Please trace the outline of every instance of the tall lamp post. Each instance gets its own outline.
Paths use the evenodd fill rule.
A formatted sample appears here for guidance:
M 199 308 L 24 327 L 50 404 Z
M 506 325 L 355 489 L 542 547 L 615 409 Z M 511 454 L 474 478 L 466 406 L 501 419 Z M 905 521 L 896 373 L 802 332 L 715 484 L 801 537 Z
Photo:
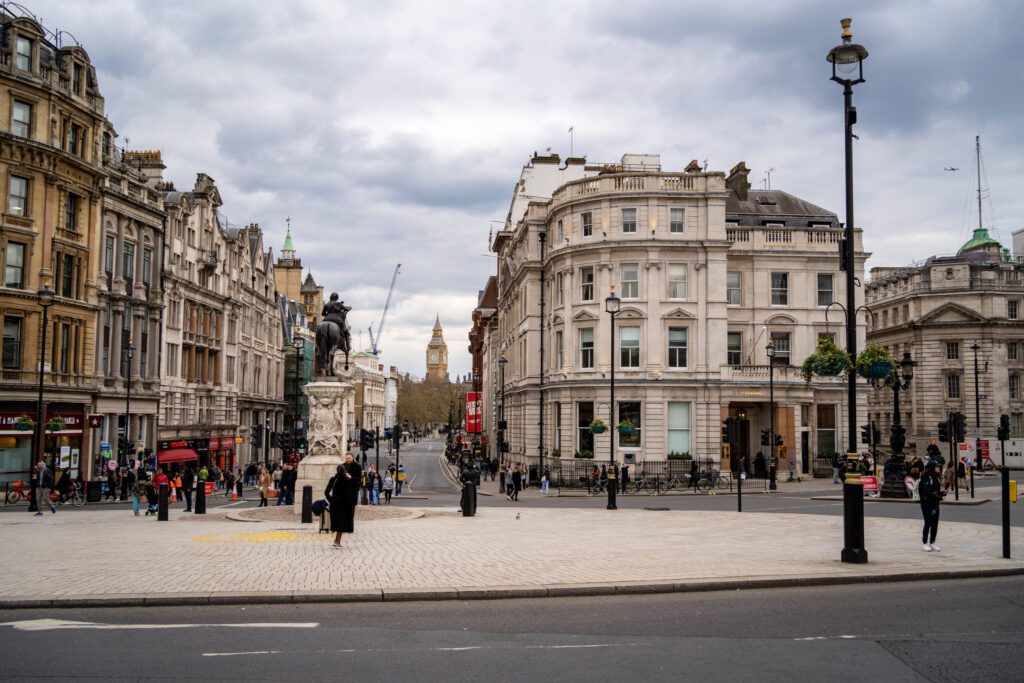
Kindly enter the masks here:
M 132 448 L 130 436 L 130 408 L 132 364 L 134 348 L 133 341 L 130 336 L 125 347 L 125 354 L 127 361 L 127 368 L 125 376 L 126 392 L 125 440 L 126 458 L 128 458 L 128 453 Z
M 905 460 L 902 452 L 906 442 L 905 438 L 906 428 L 902 425 L 899 394 L 901 390 L 906 390 L 913 378 L 913 369 L 916 364 L 912 359 L 909 352 L 904 352 L 903 357 L 900 362 L 900 377 L 891 381 L 893 393 L 893 421 L 891 429 L 890 442 L 892 453 L 884 468 L 884 482 L 880 495 L 884 498 L 907 498 L 908 496 L 904 482 L 906 475 Z
M 846 329 L 846 346 L 852 362 L 856 363 L 856 353 L 855 248 L 853 182 L 853 126 L 857 120 L 856 109 L 852 103 L 852 87 L 863 82 L 863 62 L 868 56 L 868 50 L 861 45 L 852 43 L 851 19 L 845 18 L 840 21 L 843 29 L 841 44 L 829 51 L 827 59 L 832 65 L 832 80 L 843 86 L 845 130 L 845 176 L 846 216 L 845 237 L 841 245 L 841 266 L 845 271 L 847 324 Z M 864 539 L 863 487 L 856 466 L 858 456 L 854 449 L 857 441 L 856 373 L 850 372 L 848 376 L 848 411 L 847 458 L 849 463 L 843 489 L 844 539 L 841 560 L 848 563 L 866 563 L 868 558 Z
M 605 311 L 609 313 L 610 325 L 610 348 L 611 352 L 610 361 L 610 423 L 609 427 L 610 433 L 610 449 L 607 486 L 608 496 L 607 510 L 617 510 L 616 502 L 617 484 L 615 450 L 615 440 L 617 431 L 616 420 L 615 387 L 615 317 L 619 313 L 621 301 L 615 294 L 613 288 L 611 293 L 605 300 Z
M 769 439 L 770 444 L 769 473 L 769 490 L 777 490 L 776 459 L 775 405 L 774 396 L 774 368 L 776 352 L 775 344 L 769 342 L 766 349 L 768 359 L 769 371 L 770 404 L 769 427 L 770 432 Z
M 304 354 L 305 342 L 303 338 L 293 333 L 292 346 L 295 351 L 295 376 L 294 399 L 294 409 L 292 423 L 292 427 L 293 441 L 297 446 L 299 437 L 301 432 L 298 426 L 303 416 L 302 407 L 302 401 L 303 397 L 301 388 L 304 372 Z
M 974 353 L 974 388 L 976 427 L 979 439 L 981 436 L 980 401 L 981 398 L 979 380 L 980 375 L 978 353 L 981 347 L 975 342 L 971 348 Z M 981 448 L 976 448 L 976 461 L 975 468 L 979 470 L 983 470 Z M 989 364 L 986 360 L 984 373 L 987 373 Z
M 54 302 L 55 291 L 45 285 L 36 292 L 42 311 L 42 324 L 40 334 L 40 353 L 38 363 L 39 382 L 38 389 L 38 398 L 36 424 L 37 433 L 36 440 L 36 449 L 37 461 L 42 461 L 45 453 L 44 396 L 45 363 L 46 353 L 46 342 L 48 331 L 48 309 Z
M 497 456 L 499 467 L 502 465 L 502 457 L 505 447 L 505 435 L 507 428 L 505 413 L 505 368 L 508 361 L 503 355 L 498 359 L 499 368 L 500 398 L 499 415 L 497 435 L 498 439 Z

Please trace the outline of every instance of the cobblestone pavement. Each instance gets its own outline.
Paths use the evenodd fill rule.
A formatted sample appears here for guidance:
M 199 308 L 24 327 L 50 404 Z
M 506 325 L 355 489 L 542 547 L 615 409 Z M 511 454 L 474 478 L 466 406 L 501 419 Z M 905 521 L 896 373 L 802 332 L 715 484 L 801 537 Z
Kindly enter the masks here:
M 7 551 L 0 556 L 0 600 L 157 595 L 376 591 L 376 599 L 389 592 L 516 587 L 542 589 L 554 586 L 634 585 L 737 580 L 757 581 L 802 578 L 902 576 L 1007 569 L 1024 572 L 1024 561 L 1002 559 L 999 526 L 943 522 L 938 538 L 942 552 L 926 553 L 920 548 L 920 521 L 867 518 L 866 533 L 870 564 L 850 565 L 838 562 L 843 535 L 841 518 L 816 515 L 678 511 L 550 509 L 482 509 L 476 518 L 464 518 L 447 510 L 426 508 L 418 518 L 382 519 L 360 524 L 340 550 L 331 548 L 329 536 L 297 521 L 234 522 L 219 514 L 202 519 L 178 515 L 167 523 L 110 509 L 85 515 L 3 515 L 0 530 Z M 1012 539 L 1017 557 L 1024 556 L 1024 530 L 1014 529 Z

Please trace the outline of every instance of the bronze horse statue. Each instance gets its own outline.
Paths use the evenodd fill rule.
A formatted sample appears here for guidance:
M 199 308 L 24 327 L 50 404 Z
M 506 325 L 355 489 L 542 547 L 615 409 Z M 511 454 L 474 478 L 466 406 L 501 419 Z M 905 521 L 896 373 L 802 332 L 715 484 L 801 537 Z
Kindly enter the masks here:
M 333 358 L 335 350 L 343 350 L 345 354 L 345 370 L 349 370 L 349 356 L 351 344 L 351 337 L 346 323 L 343 329 L 337 322 L 330 320 L 323 320 L 318 325 L 315 338 L 315 366 L 314 373 L 319 376 L 333 376 Z

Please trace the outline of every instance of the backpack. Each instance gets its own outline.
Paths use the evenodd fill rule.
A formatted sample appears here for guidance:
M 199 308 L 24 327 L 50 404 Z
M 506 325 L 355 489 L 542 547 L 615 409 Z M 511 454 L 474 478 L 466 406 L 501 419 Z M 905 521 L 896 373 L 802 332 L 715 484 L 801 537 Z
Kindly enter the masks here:
M 320 499 L 312 503 L 311 510 L 313 514 L 319 516 L 329 511 L 330 507 L 329 501 L 325 499 Z

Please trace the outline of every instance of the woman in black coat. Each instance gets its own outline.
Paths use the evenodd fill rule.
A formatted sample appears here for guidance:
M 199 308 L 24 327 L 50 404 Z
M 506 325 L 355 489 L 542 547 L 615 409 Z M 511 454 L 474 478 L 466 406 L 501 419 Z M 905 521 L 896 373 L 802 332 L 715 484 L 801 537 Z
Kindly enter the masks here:
M 346 454 L 344 463 L 338 466 L 336 475 L 330 479 L 324 496 L 330 501 L 330 515 L 331 529 L 336 532 L 333 547 L 340 548 L 342 533 L 354 533 L 354 516 L 362 474 L 362 469 L 353 459 L 352 454 Z

